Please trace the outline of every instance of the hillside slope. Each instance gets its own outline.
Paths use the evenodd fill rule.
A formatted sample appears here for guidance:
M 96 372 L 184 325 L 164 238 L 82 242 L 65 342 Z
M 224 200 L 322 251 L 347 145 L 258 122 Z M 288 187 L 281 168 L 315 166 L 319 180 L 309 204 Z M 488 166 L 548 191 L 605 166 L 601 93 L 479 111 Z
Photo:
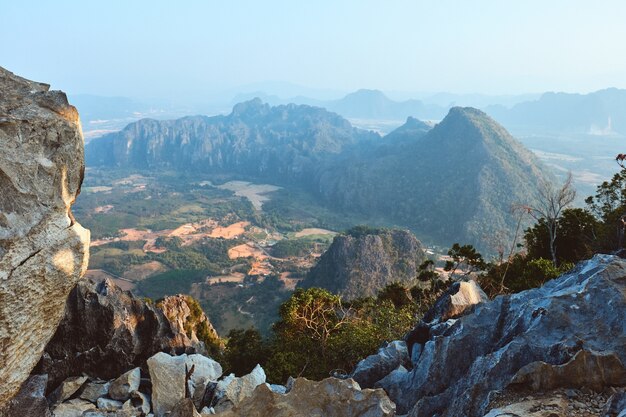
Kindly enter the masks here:
M 383 217 L 389 221 L 409 228 L 420 236 L 447 244 L 456 241 L 469 242 L 484 247 L 488 246 L 488 240 L 497 233 L 510 234 L 515 227 L 515 218 L 510 212 L 511 205 L 516 203 L 533 204 L 536 184 L 545 179 L 546 174 L 537 158 L 512 137 L 504 128 L 476 108 L 452 108 L 445 119 L 426 134 L 417 133 L 412 141 L 403 133 L 404 139 L 386 152 L 373 153 L 370 158 L 355 160 L 331 168 L 319 173 L 318 188 L 325 201 L 336 207 Z M 391 133 L 387 138 L 410 130 L 402 126 L 399 133 Z

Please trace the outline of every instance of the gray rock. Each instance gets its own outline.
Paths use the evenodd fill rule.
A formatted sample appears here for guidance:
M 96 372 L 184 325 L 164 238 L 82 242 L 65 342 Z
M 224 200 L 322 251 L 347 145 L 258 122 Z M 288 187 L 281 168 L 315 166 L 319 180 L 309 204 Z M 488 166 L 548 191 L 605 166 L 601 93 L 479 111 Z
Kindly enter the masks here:
M 620 391 L 611 396 L 605 406 L 602 413 L 603 417 L 607 416 L 610 417 L 615 416 L 619 417 L 623 414 L 626 415 L 626 392 Z
M 113 399 L 121 401 L 127 401 L 130 397 L 130 393 L 139 389 L 141 378 L 141 372 L 139 367 L 138 367 L 126 372 L 116 379 L 111 382 L 109 389 L 109 396 Z
M 217 414 L 235 405 L 239 404 L 244 398 L 250 397 L 257 386 L 265 384 L 266 380 L 266 376 L 264 371 L 260 365 L 257 365 L 250 373 L 241 377 L 235 377 L 232 374 L 218 382 L 216 387 L 212 404 Z
M 5 409 L 0 410 L 0 416 L 5 417 L 21 416 L 38 417 L 51 417 L 52 415 L 48 407 L 48 403 L 45 394 L 47 382 L 47 375 L 34 375 L 25 381 L 17 395 L 9 401 Z
M 271 391 L 267 385 L 262 384 L 255 389 L 251 396 L 245 398 L 240 402 L 222 413 L 216 413 L 221 417 L 368 417 L 393 417 L 395 413 L 395 407 L 382 389 L 367 389 L 361 390 L 358 384 L 352 379 L 343 380 L 335 378 L 328 378 L 322 381 L 310 381 L 303 378 L 296 378 L 293 383 L 291 390 L 286 394 L 279 394 Z
M 185 383 L 186 373 L 185 363 L 186 355 L 178 356 L 172 356 L 161 352 L 156 354 L 147 360 L 148 368 L 152 384 L 152 405 L 153 411 L 156 417 L 162 417 L 173 410 L 176 405 L 185 397 Z
M 81 227 L 74 219 L 70 209 L 80 189 L 84 173 L 83 139 L 77 110 L 68 103 L 66 95 L 59 91 L 49 91 L 49 85 L 26 80 L 0 67 L 0 194 L 0 314 L 0 365 L 0 408 L 4 406 L 18 391 L 37 363 L 63 315 L 68 294 L 86 271 L 90 238 L 89 231 Z
M 145 414 L 150 413 L 151 409 L 150 401 L 150 397 L 138 391 L 133 391 L 130 395 L 130 399 L 125 402 L 122 408 L 124 410 L 138 410 Z
M 79 377 L 71 377 L 62 382 L 49 397 L 50 403 L 54 404 L 62 402 L 66 400 L 76 393 L 83 385 L 87 381 L 87 377 L 83 376 Z
M 267 384 L 266 382 L 266 384 L 271 391 L 275 393 L 281 394 L 285 394 L 287 392 L 287 388 L 286 387 L 282 385 L 272 384 Z
M 363 388 L 373 388 L 376 382 L 380 380 L 400 366 L 411 367 L 411 362 L 405 341 L 394 341 L 379 350 L 377 354 L 371 355 L 359 362 L 350 376 L 353 379 Z
M 606 255 L 596 255 L 593 259 L 580 263 L 573 271 L 547 283 L 542 287 L 503 297 L 477 305 L 472 312 L 461 317 L 442 333 L 431 335 L 428 325 L 421 324 L 419 328 L 422 352 L 407 378 L 398 381 L 399 386 L 389 392 L 400 414 L 409 412 L 411 417 L 432 417 L 481 416 L 486 414 L 490 393 L 521 385 L 543 387 L 562 385 L 566 388 L 580 388 L 589 382 L 596 388 L 606 384 L 626 384 L 623 378 L 626 359 L 626 334 L 623 318 L 626 314 L 626 260 Z M 564 376 L 576 374 L 583 377 L 570 378 Z
M 62 403 L 55 406 L 52 410 L 54 417 L 81 417 L 85 411 L 96 411 L 96 407 L 90 402 L 85 400 L 79 399 L 73 399 L 66 402 Z
M 189 393 L 197 408 L 200 409 L 203 405 L 202 403 L 207 385 L 211 382 L 217 381 L 222 374 L 222 368 L 219 363 L 205 356 L 196 354 L 186 356 L 185 363 L 189 371 L 193 368 L 193 372 L 188 383 L 188 387 Z
M 115 399 L 103 398 L 99 398 L 97 401 L 97 405 L 98 409 L 106 411 L 113 411 L 120 410 L 124 404 L 120 401 L 114 400 Z
M 98 398 L 107 396 L 109 391 L 110 382 L 91 382 L 84 385 L 83 389 L 79 396 L 79 398 L 87 400 L 96 403 Z

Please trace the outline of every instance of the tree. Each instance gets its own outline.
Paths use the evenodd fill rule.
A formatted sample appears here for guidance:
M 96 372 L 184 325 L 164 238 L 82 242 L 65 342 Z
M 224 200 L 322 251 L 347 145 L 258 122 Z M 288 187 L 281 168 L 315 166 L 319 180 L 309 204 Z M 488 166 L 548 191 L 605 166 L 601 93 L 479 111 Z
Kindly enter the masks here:
M 443 270 L 450 272 L 453 276 L 457 269 L 462 269 L 465 275 L 468 275 L 474 272 L 486 269 L 487 265 L 482 256 L 472 245 L 465 245 L 461 246 L 459 243 L 454 243 L 452 247 L 448 252 L 448 254 L 452 260 L 447 260 Z
M 597 237 L 596 231 L 598 228 L 599 224 L 595 217 L 587 210 L 579 208 L 568 208 L 563 211 L 559 219 L 557 230 L 556 246 L 559 248 L 557 255 L 557 261 L 559 265 L 564 262 L 576 262 L 583 259 L 589 258 L 594 252 L 594 248 Z M 548 242 L 549 242 L 548 229 L 543 218 L 539 222 L 532 227 L 526 230 L 524 237 L 529 257 L 533 259 L 544 258 L 549 259 L 551 254 Z
M 556 244 L 556 240 L 558 232 L 558 224 L 561 213 L 575 198 L 576 194 L 572 184 L 572 175 L 569 173 L 563 185 L 557 188 L 551 183 L 546 181 L 542 182 L 539 187 L 539 199 L 536 205 L 527 207 L 529 214 L 538 221 L 544 219 L 544 225 L 548 232 L 548 242 L 551 258 L 554 266 L 557 266 Z

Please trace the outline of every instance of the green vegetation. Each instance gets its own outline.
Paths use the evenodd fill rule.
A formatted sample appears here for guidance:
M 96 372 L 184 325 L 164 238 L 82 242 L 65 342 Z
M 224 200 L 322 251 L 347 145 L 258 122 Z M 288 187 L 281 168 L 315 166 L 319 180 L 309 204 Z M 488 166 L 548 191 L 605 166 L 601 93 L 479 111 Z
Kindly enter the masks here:
M 203 319 L 205 315 L 199 303 L 193 298 L 187 295 L 186 302 L 190 309 L 190 314 L 183 326 L 188 337 L 191 337 L 192 333 L 195 333 L 198 339 L 204 343 L 210 356 L 215 357 L 219 356 L 223 350 L 223 346 L 221 341 L 215 332 L 209 326 L 208 322 Z
M 397 283 L 393 283 L 382 290 L 377 296 L 345 302 L 338 296 L 320 288 L 298 289 L 280 306 L 279 319 L 274 325 L 271 336 L 263 341 L 260 333 L 253 329 L 232 331 L 229 336 L 224 356 L 226 360 L 226 372 L 247 373 L 259 362 L 264 368 L 270 381 L 283 384 L 289 376 L 302 376 L 314 379 L 321 379 L 335 373 L 348 374 L 359 360 L 375 352 L 382 342 L 398 339 L 414 326 L 416 315 L 422 315 L 441 292 L 442 286 L 437 286 L 432 290 L 415 288 L 411 290 Z
M 157 300 L 169 295 L 190 293 L 191 284 L 204 281 L 207 275 L 207 271 L 199 270 L 193 270 L 179 269 L 158 274 L 137 283 L 137 291 L 144 296 Z

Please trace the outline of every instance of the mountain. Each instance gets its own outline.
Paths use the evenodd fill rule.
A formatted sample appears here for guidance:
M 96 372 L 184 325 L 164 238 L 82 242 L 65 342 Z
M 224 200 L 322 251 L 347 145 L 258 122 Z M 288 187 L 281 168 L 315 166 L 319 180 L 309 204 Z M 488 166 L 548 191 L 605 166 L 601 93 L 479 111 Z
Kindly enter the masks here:
M 352 127 L 349 122 L 338 115 L 321 108 L 294 104 L 271 107 L 257 99 L 235 105 L 231 114 L 211 117 L 196 116 L 167 121 L 145 119 L 129 125 L 121 131 L 95 139 L 86 146 L 87 164 L 139 168 L 189 170 L 208 172 L 234 172 L 284 184 L 306 180 L 323 160 L 361 142 L 376 141 L 381 138 L 378 134 Z
M 324 170 L 317 179 L 318 190 L 328 204 L 342 210 L 350 210 L 385 219 L 389 222 L 409 228 L 421 237 L 448 245 L 454 241 L 471 243 L 487 250 L 489 239 L 497 234 L 509 235 L 515 228 L 516 220 L 509 210 L 514 203 L 530 204 L 534 202 L 536 184 L 546 179 L 546 174 L 537 158 L 517 141 L 502 127 L 480 110 L 456 107 L 452 109 L 443 121 L 427 133 L 417 129 L 411 141 L 411 121 L 383 139 L 384 143 L 395 137 L 405 137 L 397 146 L 387 146 L 384 152 L 374 152 L 367 158 L 359 158 Z
M 545 93 L 537 100 L 520 103 L 509 109 L 502 106 L 490 106 L 485 109 L 490 115 L 509 128 L 539 128 L 550 131 L 601 134 L 617 134 L 626 135 L 626 90 L 613 88 L 609 88 L 587 94 Z
M 350 299 L 376 295 L 385 286 L 394 282 L 399 282 L 409 286 L 415 283 L 419 265 L 427 258 L 421 244 L 413 234 L 404 230 L 373 229 L 362 227 L 356 227 L 346 233 L 335 237 L 332 244 L 306 276 L 300 286 L 304 288 L 321 287 Z

